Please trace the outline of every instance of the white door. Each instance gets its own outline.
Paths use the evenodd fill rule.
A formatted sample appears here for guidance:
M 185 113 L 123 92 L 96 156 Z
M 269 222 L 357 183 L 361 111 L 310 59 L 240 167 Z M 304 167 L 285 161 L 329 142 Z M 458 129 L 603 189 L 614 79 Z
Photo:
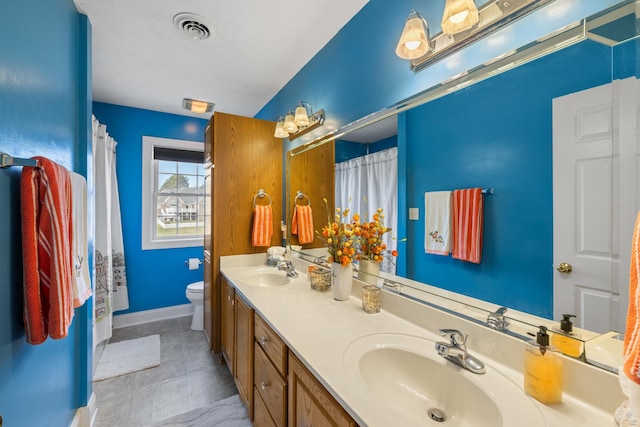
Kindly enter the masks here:
M 553 193 L 554 215 L 554 320 L 560 320 L 563 313 L 576 314 L 576 326 L 598 332 L 610 331 L 614 326 L 614 320 L 617 316 L 616 304 L 618 297 L 612 284 L 612 272 L 619 256 L 613 235 L 616 228 L 614 213 L 614 184 L 613 135 L 612 85 L 608 84 L 558 98 L 553 100 Z M 566 271 L 561 272 L 563 264 Z
M 553 104 L 554 280 L 554 319 L 558 320 L 563 313 L 576 314 L 578 327 L 598 332 L 613 330 L 624 332 L 628 300 L 629 266 L 633 230 L 640 205 L 640 81 L 633 77 L 555 99 Z M 571 264 L 571 273 L 557 271 L 561 263 Z

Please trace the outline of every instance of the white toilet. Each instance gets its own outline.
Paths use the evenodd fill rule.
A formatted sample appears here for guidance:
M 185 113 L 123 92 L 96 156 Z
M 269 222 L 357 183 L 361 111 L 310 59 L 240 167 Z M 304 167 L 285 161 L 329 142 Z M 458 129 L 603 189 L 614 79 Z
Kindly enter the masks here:
M 188 285 L 186 291 L 186 296 L 189 301 L 194 305 L 194 311 L 191 325 L 191 329 L 200 331 L 203 330 L 204 301 L 204 281 L 198 281 Z

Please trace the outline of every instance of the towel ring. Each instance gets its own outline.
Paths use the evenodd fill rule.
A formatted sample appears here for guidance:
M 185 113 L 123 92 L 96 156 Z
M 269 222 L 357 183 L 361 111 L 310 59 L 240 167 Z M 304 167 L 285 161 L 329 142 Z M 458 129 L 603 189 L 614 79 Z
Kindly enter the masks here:
M 257 204 L 257 198 L 262 199 L 265 197 L 269 198 L 268 199 L 268 205 L 270 205 L 272 204 L 272 200 L 269 194 L 267 193 L 262 189 L 261 188 L 255 196 L 254 195 L 253 204 L 254 208 Z
M 296 194 L 295 201 L 296 206 L 299 199 L 303 199 L 306 198 L 307 202 L 307 206 L 310 206 L 311 202 L 309 197 L 304 193 L 302 191 L 298 190 Z

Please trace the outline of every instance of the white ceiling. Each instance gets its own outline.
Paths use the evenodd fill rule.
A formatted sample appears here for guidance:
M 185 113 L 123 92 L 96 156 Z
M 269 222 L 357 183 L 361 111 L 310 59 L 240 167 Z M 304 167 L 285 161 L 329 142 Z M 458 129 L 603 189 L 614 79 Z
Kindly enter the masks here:
M 102 102 L 207 119 L 212 113 L 194 114 L 182 108 L 182 99 L 186 97 L 214 102 L 216 111 L 252 117 L 366 4 L 367 0 L 324 0 L 320 1 L 274 0 L 74 0 L 77 8 L 88 16 L 92 24 L 92 70 L 93 100 Z M 181 11 L 199 15 L 215 36 L 205 40 L 193 40 L 175 26 L 172 18 Z

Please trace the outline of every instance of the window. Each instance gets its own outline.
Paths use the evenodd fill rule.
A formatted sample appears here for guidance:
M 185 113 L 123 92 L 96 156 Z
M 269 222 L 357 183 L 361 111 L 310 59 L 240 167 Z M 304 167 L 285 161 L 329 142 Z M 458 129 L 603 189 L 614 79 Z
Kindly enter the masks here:
M 204 176 L 204 145 L 200 143 L 143 136 L 143 181 L 142 238 L 142 249 L 173 248 L 203 246 L 205 189 Z

